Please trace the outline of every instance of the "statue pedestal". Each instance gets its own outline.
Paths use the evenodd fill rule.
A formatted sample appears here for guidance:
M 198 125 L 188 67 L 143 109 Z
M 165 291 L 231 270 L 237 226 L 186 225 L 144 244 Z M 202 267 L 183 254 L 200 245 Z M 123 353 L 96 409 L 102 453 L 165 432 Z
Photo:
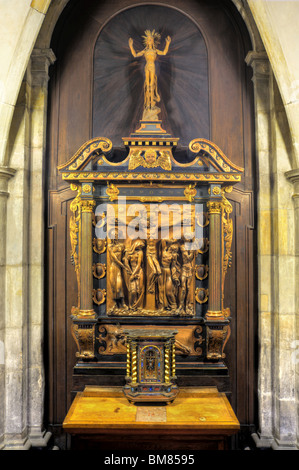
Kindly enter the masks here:
M 135 131 L 136 132 L 131 134 L 131 136 L 137 137 L 141 135 L 159 135 L 157 136 L 163 135 L 166 137 L 171 137 L 171 135 L 166 132 L 162 127 L 162 121 L 160 120 L 141 120 L 140 123 L 140 127 Z
M 140 120 L 140 127 L 128 137 L 123 138 L 124 145 L 129 148 L 129 169 L 132 170 L 139 166 L 146 168 L 161 168 L 169 171 L 172 169 L 172 165 L 171 161 L 173 156 L 172 152 L 178 144 L 179 138 L 174 138 L 162 128 L 162 121 L 150 121 Z

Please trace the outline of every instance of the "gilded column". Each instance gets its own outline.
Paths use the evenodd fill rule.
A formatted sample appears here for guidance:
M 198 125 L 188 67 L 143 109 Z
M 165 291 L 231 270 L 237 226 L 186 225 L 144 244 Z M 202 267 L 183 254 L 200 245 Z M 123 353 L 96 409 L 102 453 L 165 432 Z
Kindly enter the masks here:
M 126 350 L 127 348 L 127 355 L 126 372 L 126 376 L 129 377 L 130 377 L 131 371 L 131 348 L 130 341 L 127 341 Z
M 165 383 L 170 383 L 170 361 L 171 357 L 170 356 L 171 352 L 170 349 L 170 345 L 168 341 L 165 346 L 165 359 L 164 363 L 165 371 Z
M 137 344 L 134 340 L 132 343 L 131 341 L 131 349 L 132 367 L 131 375 L 132 379 L 132 384 L 136 384 L 137 382 Z
M 175 342 L 173 342 L 172 347 L 172 377 L 175 378 L 176 376 L 176 365 L 175 360 L 176 362 L 175 351 Z
M 92 261 L 92 226 L 93 210 L 96 202 L 92 199 L 81 199 L 80 205 L 81 207 L 81 222 L 80 245 L 80 303 L 79 316 L 88 319 L 95 318 L 95 312 L 93 308 L 92 292 L 93 288 Z
M 206 316 L 209 320 L 218 319 L 222 317 L 222 294 L 221 289 L 222 281 L 221 283 L 222 273 L 222 245 L 221 222 L 222 200 L 217 198 L 211 200 L 207 203 L 209 214 L 209 292 L 209 307 Z M 221 194 L 221 189 L 216 185 L 211 191 L 217 194 Z

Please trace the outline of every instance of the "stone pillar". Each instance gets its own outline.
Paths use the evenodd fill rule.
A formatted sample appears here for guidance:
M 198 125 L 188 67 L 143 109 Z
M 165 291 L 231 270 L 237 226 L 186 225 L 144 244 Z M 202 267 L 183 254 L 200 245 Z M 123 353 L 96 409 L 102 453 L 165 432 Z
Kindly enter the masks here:
M 293 184 L 293 191 L 294 215 L 295 241 L 295 285 L 298 286 L 299 284 L 299 169 L 295 169 L 285 173 L 286 179 Z M 299 292 L 298 287 L 295 292 L 295 305 L 296 317 L 295 338 L 291 344 L 292 351 L 291 356 L 292 361 L 294 361 L 295 365 L 295 387 L 296 392 L 295 400 L 296 398 L 297 416 L 297 439 L 296 444 L 299 449 L 299 418 L 298 420 L 299 412 Z
M 297 288 L 295 281 L 294 209 L 292 199 L 292 185 L 286 182 L 285 173 L 291 168 L 292 160 L 290 156 L 293 150 L 292 140 L 286 114 L 286 110 L 281 98 L 274 75 L 272 73 L 270 78 L 271 102 L 271 159 L 270 163 L 271 179 L 271 192 L 272 224 L 271 228 L 272 244 L 272 284 L 273 288 L 272 299 L 272 326 L 274 334 L 272 352 L 273 356 L 272 383 L 273 400 L 272 405 L 274 409 L 273 429 L 274 441 L 271 448 L 278 449 L 293 449 L 296 441 L 296 432 L 297 412 L 295 400 L 296 385 L 295 380 L 295 363 L 292 359 L 292 344 L 296 337 L 295 292 Z
M 258 383 L 259 415 L 259 433 L 255 435 L 257 446 L 266 447 L 271 445 L 273 438 L 272 377 L 272 356 L 271 352 L 272 344 L 272 320 L 271 316 L 272 304 L 272 287 L 271 283 L 272 271 L 272 256 L 271 233 L 270 229 L 271 223 L 270 158 L 271 154 L 270 119 L 270 65 L 266 53 L 251 51 L 246 58 L 246 63 L 253 68 L 253 75 L 255 107 L 256 141 L 258 186 L 259 190 L 257 203 L 258 251 L 258 297 L 259 319 L 258 323 L 259 335 L 259 360 Z
M 30 442 L 34 446 L 45 446 L 50 436 L 43 428 L 44 398 L 44 363 L 43 359 L 44 295 L 44 198 L 43 170 L 45 163 L 47 114 L 49 67 L 55 62 L 55 55 L 51 49 L 33 49 L 27 75 L 27 81 L 30 88 L 30 188 L 29 211 L 29 305 L 29 378 L 29 411 L 28 422 Z
M 54 58 L 53 51 L 47 50 L 33 50 L 12 122 L 8 150 L 10 160 L 17 172 L 9 187 L 10 195 L 8 202 L 7 236 L 6 287 L 6 330 L 5 335 L 6 351 L 5 394 L 6 398 L 5 409 L 5 449 L 26 449 L 32 446 L 46 446 L 50 435 L 43 430 L 44 396 L 43 331 L 44 306 L 43 301 L 44 289 L 43 285 L 44 271 L 44 205 L 43 170 L 45 151 L 48 69 Z
M 259 183 L 258 188 L 258 263 L 259 289 L 258 293 L 259 319 L 259 381 L 258 385 L 259 401 L 259 432 L 253 436 L 258 447 L 271 447 L 275 449 L 294 449 L 296 437 L 295 376 L 295 367 L 290 359 L 292 342 L 295 337 L 294 276 L 294 243 L 293 210 L 291 206 L 291 193 L 283 174 L 290 166 L 289 154 L 291 141 L 285 117 L 285 111 L 266 54 L 250 52 L 246 58 L 247 64 L 252 66 L 255 93 L 256 141 Z
M 0 361 L 0 395 L 1 399 L 0 404 L 0 450 L 4 444 L 5 422 L 5 404 L 3 400 L 5 396 L 5 300 L 6 272 L 6 231 L 7 209 L 7 199 L 9 195 L 8 190 L 8 180 L 15 174 L 15 170 L 5 167 L 0 167 L 0 241 L 1 239 L 0 248 L 0 293 L 1 291 L 0 300 L 0 348 L 1 352 Z
M 5 436 L 5 449 L 27 449 L 31 446 L 28 437 L 27 407 L 28 399 L 28 267 L 28 226 L 29 172 L 28 131 L 29 124 L 27 102 L 27 87 L 25 79 L 22 84 L 18 99 L 16 104 L 8 141 L 7 154 L 9 155 L 10 165 L 16 169 L 14 178 L 10 179 L 8 184 L 9 196 L 7 200 L 7 216 L 4 223 L 6 227 L 5 300 L 5 391 L 4 398 L 5 420 L 4 424 Z

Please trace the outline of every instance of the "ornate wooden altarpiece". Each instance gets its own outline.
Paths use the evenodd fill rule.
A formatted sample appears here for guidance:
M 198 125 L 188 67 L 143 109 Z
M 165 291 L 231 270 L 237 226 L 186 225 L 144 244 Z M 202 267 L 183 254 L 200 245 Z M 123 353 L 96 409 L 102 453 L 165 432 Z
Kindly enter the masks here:
M 157 99 L 145 82 L 144 113 L 134 133 L 122 139 L 126 155 L 122 161 L 115 162 L 113 144 L 109 138 L 99 137 L 86 142 L 67 163 L 59 167 L 63 179 L 69 182 L 75 196 L 71 204 L 72 215 L 70 223 L 71 254 L 78 282 L 78 300 L 71 313 L 73 336 L 78 347 L 76 370 L 92 370 L 95 377 L 110 369 L 112 377 L 116 366 L 126 372 L 126 330 L 154 328 L 162 331 L 172 329 L 176 332 L 175 339 L 176 372 L 179 378 L 180 371 L 192 375 L 202 376 L 216 369 L 225 373 L 225 346 L 230 336 L 230 309 L 225 307 L 224 296 L 225 277 L 230 266 L 233 226 L 231 217 L 232 207 L 226 196 L 241 179 L 242 169 L 233 164 L 213 142 L 199 138 L 192 140 L 185 152 L 185 160 L 175 158 L 180 139 L 167 133 L 158 117 Z M 167 54 L 170 41 L 167 37 L 165 50 L 159 52 Z M 137 56 L 131 40 L 129 44 L 133 55 Z

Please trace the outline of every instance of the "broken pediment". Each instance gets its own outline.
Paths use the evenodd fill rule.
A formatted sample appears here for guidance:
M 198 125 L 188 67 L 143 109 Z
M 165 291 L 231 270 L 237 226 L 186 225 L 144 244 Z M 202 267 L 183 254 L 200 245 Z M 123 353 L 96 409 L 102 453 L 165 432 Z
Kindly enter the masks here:
M 58 167 L 64 179 L 69 181 L 100 180 L 111 180 L 138 181 L 142 180 L 165 181 L 216 182 L 220 184 L 233 184 L 240 181 L 243 169 L 232 163 L 219 147 L 209 140 L 197 138 L 191 141 L 187 150 L 181 151 L 177 150 L 178 139 L 162 135 L 144 135 L 140 134 L 136 137 L 124 139 L 125 148 L 121 153 L 123 159 L 115 158 L 116 153 L 111 142 L 108 138 L 100 137 L 86 141 L 68 162 Z M 185 158 L 176 159 L 176 152 Z

